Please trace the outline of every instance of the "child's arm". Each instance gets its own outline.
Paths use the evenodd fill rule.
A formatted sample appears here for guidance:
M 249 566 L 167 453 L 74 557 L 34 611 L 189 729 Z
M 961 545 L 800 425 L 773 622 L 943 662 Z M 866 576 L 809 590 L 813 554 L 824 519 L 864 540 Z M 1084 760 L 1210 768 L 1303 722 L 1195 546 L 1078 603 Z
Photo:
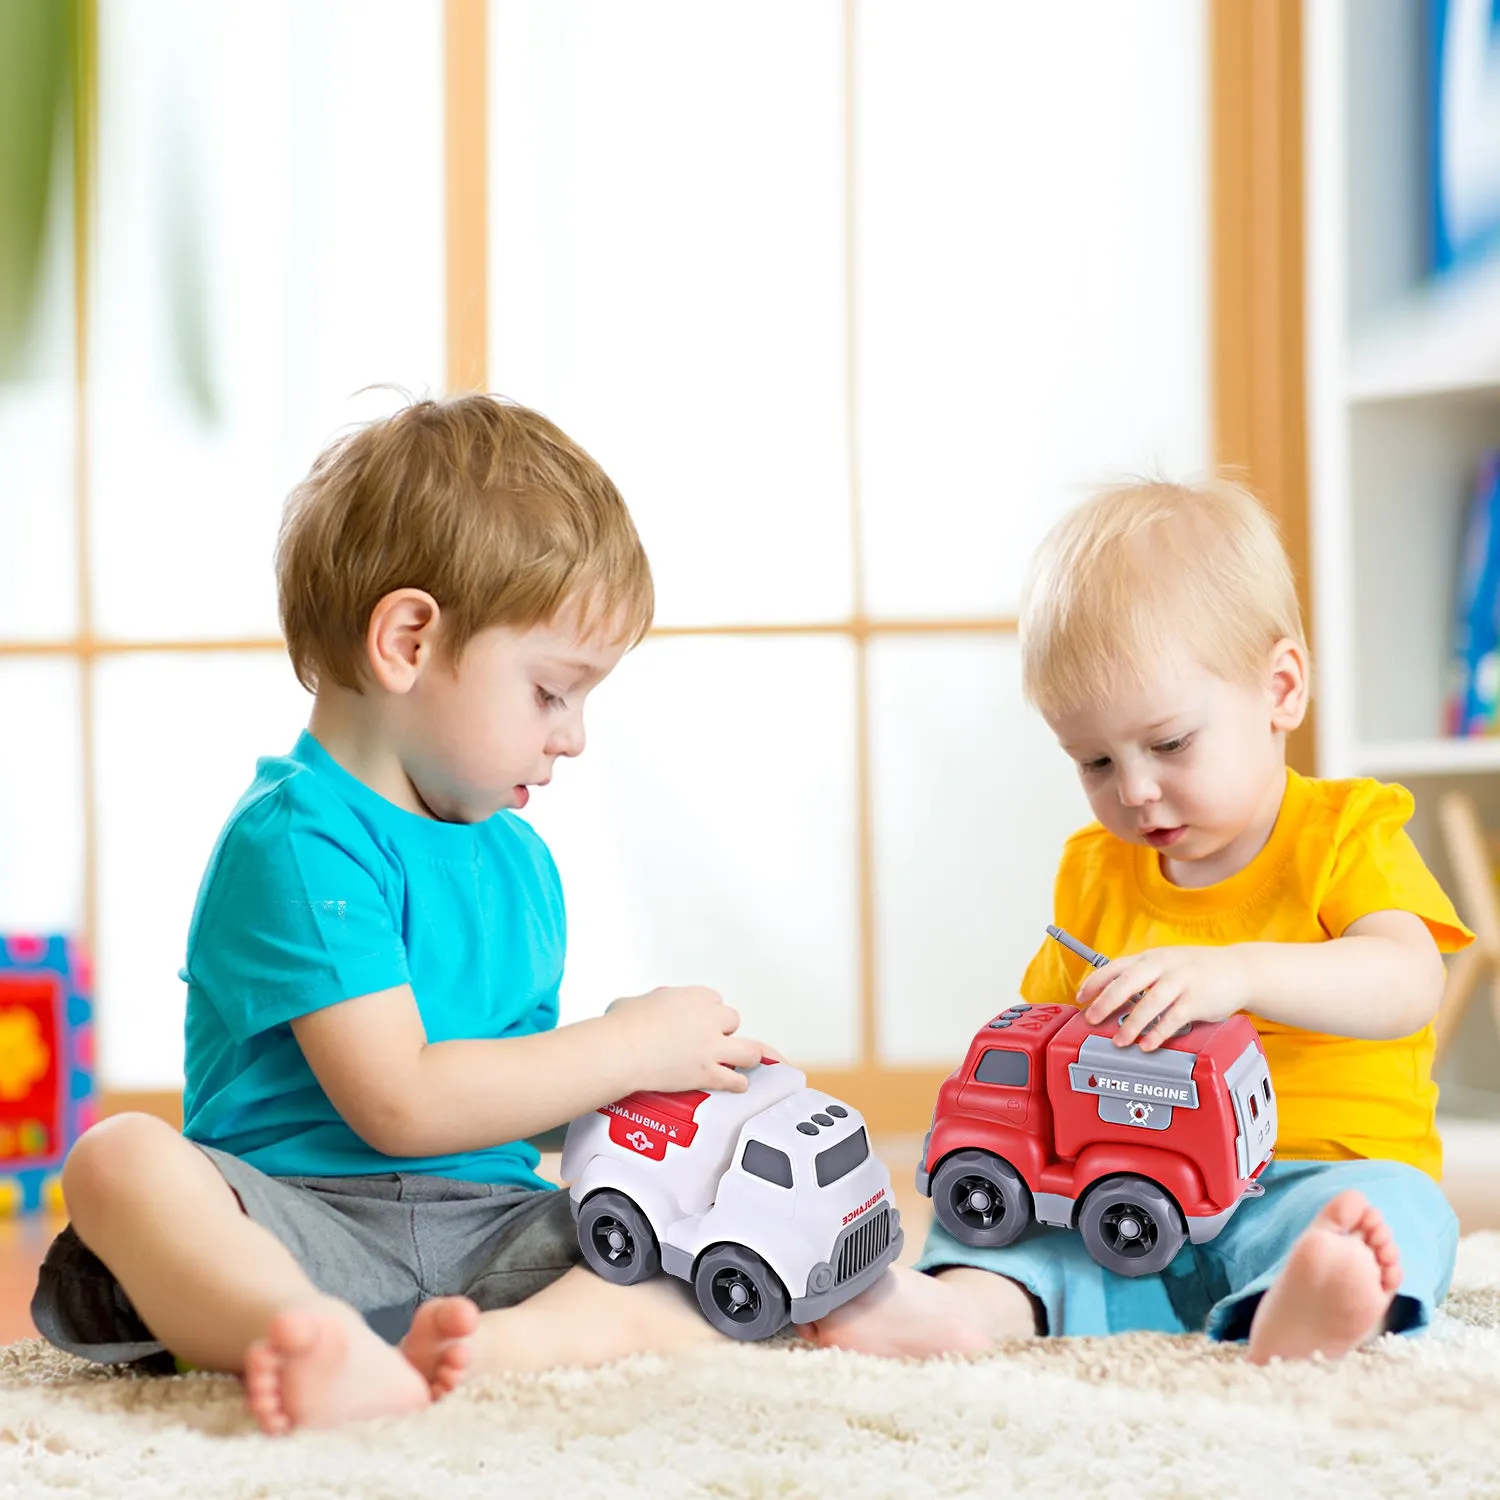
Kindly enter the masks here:
M 323 1008 L 292 1020 L 292 1029 L 319 1083 L 348 1125 L 374 1149 L 390 1156 L 434 1156 L 481 1149 L 537 1134 L 638 1089 L 746 1089 L 747 1080 L 733 1068 L 753 1065 L 769 1053 L 759 1041 L 737 1034 L 739 1015 L 711 989 L 665 988 L 614 1002 L 605 1015 L 559 1028 L 511 1038 L 428 1042 L 411 986 L 405 985 Z
M 1115 1037 L 1120 1046 L 1137 1040 L 1148 1023 L 1163 1017 L 1141 1046 L 1148 1051 L 1183 1024 L 1247 1010 L 1281 1024 L 1329 1034 L 1377 1040 L 1408 1036 L 1428 1024 L 1436 1014 L 1446 976 L 1438 946 L 1424 921 L 1411 912 L 1387 909 L 1356 919 L 1339 938 L 1311 943 L 1256 942 L 1217 947 L 1170 947 L 1120 957 L 1087 976 L 1077 994 L 1091 1021 L 1101 1021 L 1144 991 Z

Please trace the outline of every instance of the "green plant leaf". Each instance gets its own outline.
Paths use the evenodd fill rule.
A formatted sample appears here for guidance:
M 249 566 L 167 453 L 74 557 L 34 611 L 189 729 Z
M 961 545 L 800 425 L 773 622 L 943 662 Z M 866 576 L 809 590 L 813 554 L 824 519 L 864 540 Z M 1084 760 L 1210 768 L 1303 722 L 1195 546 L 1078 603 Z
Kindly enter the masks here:
M 77 33 L 77 0 L 0 0 L 0 380 L 15 376 L 23 364 L 35 310 L 54 192 L 65 184 L 72 165 L 61 152 L 71 130 L 73 57 Z

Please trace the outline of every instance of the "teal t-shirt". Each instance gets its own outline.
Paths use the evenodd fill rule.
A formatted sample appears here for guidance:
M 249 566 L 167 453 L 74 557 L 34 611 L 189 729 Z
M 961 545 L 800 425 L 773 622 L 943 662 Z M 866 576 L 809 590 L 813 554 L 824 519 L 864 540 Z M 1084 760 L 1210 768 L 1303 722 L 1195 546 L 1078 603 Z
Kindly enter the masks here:
M 440 1157 L 402 1158 L 381 1155 L 345 1124 L 314 1076 L 291 1030 L 292 1019 L 349 999 L 410 983 L 429 1042 L 524 1035 L 556 1026 L 565 948 L 565 908 L 557 870 L 540 836 L 511 811 L 472 825 L 437 822 L 397 808 L 340 767 L 306 731 L 288 756 L 264 758 L 220 835 L 202 881 L 188 938 L 184 1132 L 189 1139 L 230 1152 L 272 1176 L 347 1176 L 405 1171 L 479 1181 L 547 1186 L 536 1174 L 537 1151 L 522 1141 Z

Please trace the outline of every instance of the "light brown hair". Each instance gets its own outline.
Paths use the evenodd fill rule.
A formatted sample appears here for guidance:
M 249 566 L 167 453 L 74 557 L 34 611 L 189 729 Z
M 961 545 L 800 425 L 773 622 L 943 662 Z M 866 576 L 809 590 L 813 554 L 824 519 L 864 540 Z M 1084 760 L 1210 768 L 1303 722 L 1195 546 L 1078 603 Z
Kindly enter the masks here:
M 1019 626 L 1023 688 L 1026 698 L 1048 719 L 1103 701 L 1122 676 L 1142 683 L 1156 663 L 1184 650 L 1225 680 L 1254 683 L 1267 667 L 1272 646 L 1286 637 L 1306 647 L 1292 570 L 1273 520 L 1244 486 L 1221 479 L 1194 486 L 1144 478 L 1105 488 L 1055 524 L 1033 558 L 1023 590 Z
M 649 563 L 622 497 L 599 465 L 550 421 L 526 407 L 480 393 L 416 401 L 329 444 L 289 497 L 275 551 L 281 624 L 298 679 L 311 691 L 325 679 L 359 691 L 370 613 L 385 594 L 408 586 L 429 592 L 442 610 L 444 648 L 454 663 L 477 632 L 497 625 L 524 629 L 551 621 L 564 606 L 578 607 L 583 630 L 603 629 L 633 645 L 647 632 L 655 606 Z

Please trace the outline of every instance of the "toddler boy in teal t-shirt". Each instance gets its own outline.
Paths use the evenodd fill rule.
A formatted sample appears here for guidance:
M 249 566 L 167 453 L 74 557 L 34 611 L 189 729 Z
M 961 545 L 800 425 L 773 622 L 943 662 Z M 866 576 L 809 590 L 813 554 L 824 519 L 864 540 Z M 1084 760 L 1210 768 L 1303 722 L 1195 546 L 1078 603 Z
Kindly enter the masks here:
M 71 1223 L 49 1251 L 32 1309 L 39 1330 L 58 1346 L 102 1363 L 154 1358 L 242 1374 L 250 1410 L 267 1433 L 415 1409 L 477 1372 L 597 1361 L 718 1339 L 673 1279 L 620 1288 L 581 1268 L 568 1197 L 540 1180 L 529 1138 L 635 1090 L 741 1089 L 765 1050 L 713 990 L 675 987 L 615 1001 L 603 1016 L 557 1027 L 566 924 L 558 875 L 540 838 L 516 815 L 561 759 L 582 753 L 584 701 L 649 627 L 654 602 L 649 567 L 623 500 L 598 465 L 550 422 L 521 406 L 469 395 L 415 404 L 328 447 L 288 503 L 276 560 L 282 624 L 294 668 L 315 699 L 309 726 L 288 755 L 264 759 L 221 833 L 203 878 L 187 944 L 185 1132 L 132 1113 L 103 1121 L 75 1144 L 62 1178 Z

